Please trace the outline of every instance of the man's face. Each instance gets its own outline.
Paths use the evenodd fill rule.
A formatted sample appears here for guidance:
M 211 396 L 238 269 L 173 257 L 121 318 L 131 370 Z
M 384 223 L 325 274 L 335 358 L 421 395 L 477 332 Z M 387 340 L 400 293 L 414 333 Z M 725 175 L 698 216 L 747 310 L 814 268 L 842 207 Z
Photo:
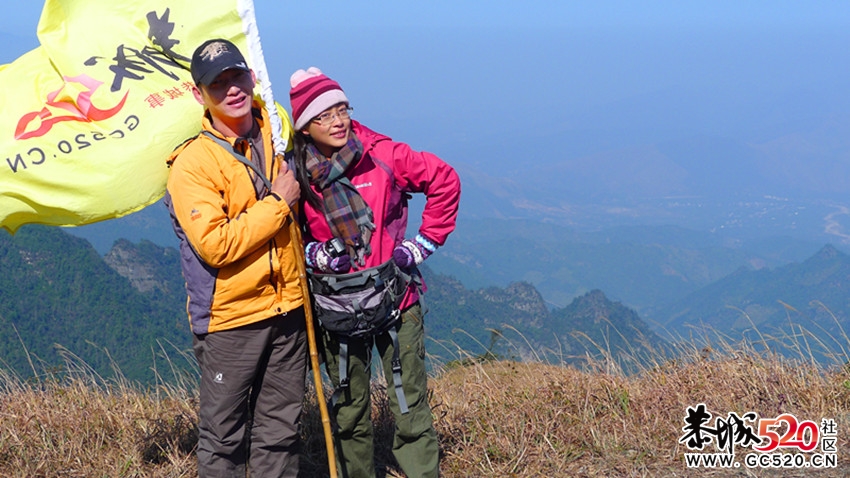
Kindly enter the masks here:
M 240 69 L 229 69 L 220 74 L 208 85 L 201 85 L 193 90 L 196 99 L 208 109 L 212 117 L 227 120 L 239 119 L 251 114 L 253 90 L 255 79 L 253 71 L 247 72 Z

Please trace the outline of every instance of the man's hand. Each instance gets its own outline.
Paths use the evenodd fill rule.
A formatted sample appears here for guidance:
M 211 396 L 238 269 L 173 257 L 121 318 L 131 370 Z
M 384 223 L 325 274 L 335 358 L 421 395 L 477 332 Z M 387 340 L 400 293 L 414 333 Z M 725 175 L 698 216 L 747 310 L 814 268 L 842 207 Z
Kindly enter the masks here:
M 300 190 L 299 185 L 292 171 L 290 171 L 285 161 L 282 161 L 279 172 L 272 184 L 272 192 L 287 202 L 291 209 L 300 198 Z

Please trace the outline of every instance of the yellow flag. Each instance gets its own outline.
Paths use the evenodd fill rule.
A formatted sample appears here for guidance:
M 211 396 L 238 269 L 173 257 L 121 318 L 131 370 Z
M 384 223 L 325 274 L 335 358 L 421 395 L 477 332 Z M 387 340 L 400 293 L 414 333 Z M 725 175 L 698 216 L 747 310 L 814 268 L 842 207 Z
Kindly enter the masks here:
M 9 64 L 0 66 L 0 148 L 0 226 L 13 233 L 23 224 L 81 225 L 128 214 L 155 202 L 163 195 L 168 172 L 165 160 L 174 147 L 200 131 L 202 107 L 193 97 L 188 67 L 193 50 L 208 38 L 226 38 L 240 47 L 260 80 L 261 99 L 268 105 L 274 104 L 262 54 L 251 0 L 46 0 L 38 28 L 39 47 Z M 277 128 L 276 150 L 287 149 L 279 108 L 269 108 Z

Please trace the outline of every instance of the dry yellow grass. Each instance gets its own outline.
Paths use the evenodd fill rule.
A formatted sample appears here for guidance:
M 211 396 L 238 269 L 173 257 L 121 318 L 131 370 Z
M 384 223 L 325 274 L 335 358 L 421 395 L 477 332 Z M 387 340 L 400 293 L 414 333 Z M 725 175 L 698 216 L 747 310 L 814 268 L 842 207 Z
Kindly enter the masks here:
M 126 386 L 97 386 L 83 379 L 77 378 L 61 383 L 49 382 L 38 385 L 5 382 L 5 391 L 0 397 L 0 475 L 12 477 L 83 477 L 192 476 L 194 464 L 191 455 L 196 439 L 194 401 L 190 399 L 147 394 Z
M 435 381 L 435 411 L 446 454 L 441 467 L 445 476 L 568 476 L 572 477 L 743 476 L 773 476 L 768 470 L 756 470 L 731 476 L 728 471 L 686 469 L 683 462 L 684 445 L 679 444 L 686 409 L 703 402 L 714 414 L 757 412 L 762 418 L 791 412 L 801 419 L 836 418 L 839 430 L 846 426 L 850 395 L 844 373 L 827 373 L 809 366 L 793 366 L 774 359 L 724 357 L 677 366 L 672 365 L 629 377 L 598 372 L 588 373 L 569 368 L 526 363 L 496 362 L 451 371 Z M 815 474 L 812 469 L 796 475 L 787 471 L 780 476 L 849 476 L 850 464 L 840 460 L 840 468 Z
M 431 380 L 431 401 L 441 445 L 441 472 L 444 477 L 519 477 L 850 476 L 850 463 L 844 458 L 850 405 L 850 377 L 843 367 L 830 369 L 759 353 L 744 345 L 716 350 L 694 348 L 691 352 L 627 376 L 609 362 L 592 360 L 586 370 L 537 362 L 485 361 L 444 369 Z M 172 477 L 195 476 L 196 406 L 194 379 L 144 390 L 120 380 L 104 380 L 72 362 L 60 378 L 54 374 L 25 382 L 9 374 L 0 375 L 0 477 Z M 803 421 L 834 417 L 838 424 L 838 469 L 777 470 L 740 468 L 732 470 L 686 469 L 682 458 L 687 449 L 678 443 L 686 409 L 702 402 L 715 414 L 756 412 L 763 418 L 790 412 Z M 326 476 L 327 472 L 315 393 L 305 398 L 303 477 Z M 384 388 L 377 383 L 373 395 L 378 461 L 389 476 L 404 476 L 394 465 L 388 446 L 393 431 Z

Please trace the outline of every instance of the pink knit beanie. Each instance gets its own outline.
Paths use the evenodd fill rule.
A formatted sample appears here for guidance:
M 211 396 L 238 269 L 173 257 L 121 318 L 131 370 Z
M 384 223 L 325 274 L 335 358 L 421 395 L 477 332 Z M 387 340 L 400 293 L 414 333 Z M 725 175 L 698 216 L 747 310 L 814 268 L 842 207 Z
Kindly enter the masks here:
M 332 106 L 339 103 L 348 103 L 348 100 L 339 84 L 326 76 L 317 67 L 311 67 L 306 70 L 300 69 L 292 74 L 290 80 L 291 87 L 290 94 L 290 100 L 295 130 L 301 130 L 315 117 L 323 111 Z

